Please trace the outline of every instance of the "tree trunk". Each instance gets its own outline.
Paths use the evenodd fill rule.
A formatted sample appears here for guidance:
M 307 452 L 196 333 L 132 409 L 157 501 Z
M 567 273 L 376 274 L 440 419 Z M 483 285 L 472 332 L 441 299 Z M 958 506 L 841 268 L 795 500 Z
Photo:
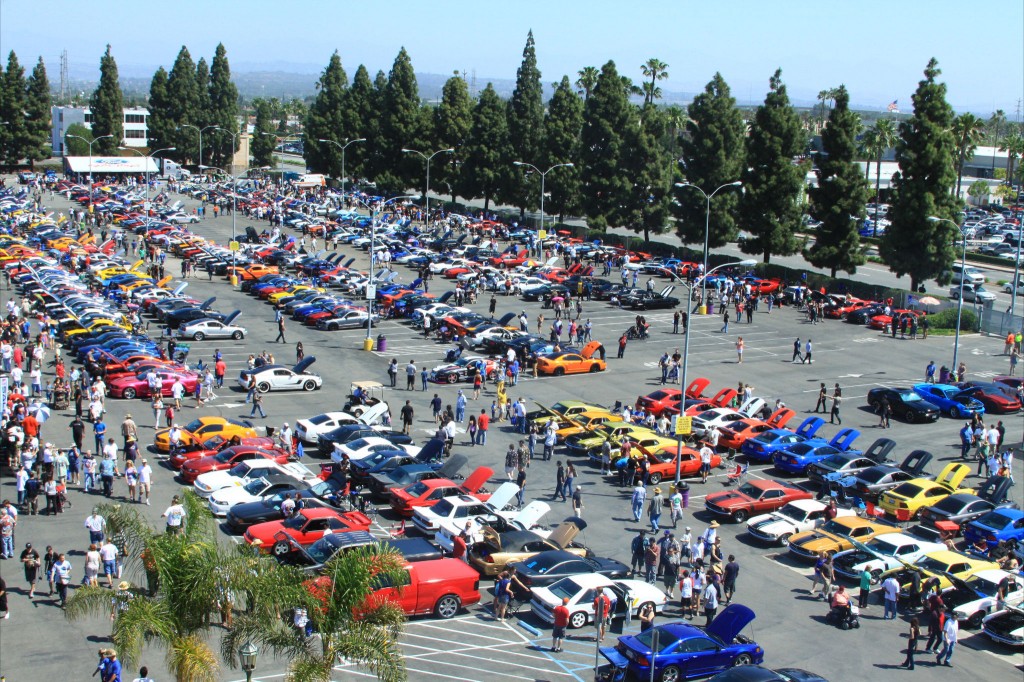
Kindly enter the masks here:
M 484 198 L 485 200 L 484 210 L 485 212 L 489 210 L 490 195 L 486 193 Z
M 873 223 L 872 237 L 877 237 L 878 209 L 878 205 L 880 201 L 880 177 L 881 153 L 877 159 L 876 172 L 876 188 L 875 203 L 876 207 L 875 212 L 875 219 Z
M 643 228 L 644 235 L 645 247 L 648 251 L 650 249 L 649 226 L 645 224 Z
M 770 261 L 771 254 L 770 250 L 766 249 L 763 254 L 763 263 L 768 264 Z

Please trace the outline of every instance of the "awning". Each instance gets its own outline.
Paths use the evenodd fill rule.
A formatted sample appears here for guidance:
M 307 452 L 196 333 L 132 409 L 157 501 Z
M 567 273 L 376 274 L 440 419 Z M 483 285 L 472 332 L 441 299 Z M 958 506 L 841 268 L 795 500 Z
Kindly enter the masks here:
M 96 174 L 123 173 L 158 173 L 159 169 L 154 159 L 140 156 L 126 157 L 114 157 L 96 156 L 91 158 L 91 173 Z M 66 156 L 64 159 L 66 167 L 70 172 L 81 173 L 90 173 L 90 156 Z

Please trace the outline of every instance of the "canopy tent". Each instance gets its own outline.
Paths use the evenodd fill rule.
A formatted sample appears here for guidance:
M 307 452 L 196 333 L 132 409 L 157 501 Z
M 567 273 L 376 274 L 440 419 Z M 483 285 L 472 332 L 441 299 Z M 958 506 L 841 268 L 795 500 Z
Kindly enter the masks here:
M 91 158 L 91 172 L 95 175 L 102 175 L 126 173 L 133 174 L 149 173 L 154 174 L 159 173 L 159 167 L 153 158 L 137 156 L 129 157 L 114 157 L 96 156 Z M 90 156 L 66 156 L 64 159 L 65 171 L 75 173 L 90 173 Z

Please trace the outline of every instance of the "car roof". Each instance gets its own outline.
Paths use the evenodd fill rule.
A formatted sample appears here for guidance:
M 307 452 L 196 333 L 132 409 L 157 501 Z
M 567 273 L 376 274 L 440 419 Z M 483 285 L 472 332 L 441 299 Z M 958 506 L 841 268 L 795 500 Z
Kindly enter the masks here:
M 825 505 L 820 501 L 813 499 L 801 499 L 792 501 L 786 504 L 791 505 L 806 511 L 816 511 L 822 509 Z

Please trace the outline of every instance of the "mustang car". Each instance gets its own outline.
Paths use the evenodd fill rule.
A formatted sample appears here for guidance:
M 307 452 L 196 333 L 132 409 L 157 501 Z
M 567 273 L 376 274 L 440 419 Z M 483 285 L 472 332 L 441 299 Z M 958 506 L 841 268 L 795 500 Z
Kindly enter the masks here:
M 790 537 L 798 533 L 815 529 L 828 520 L 826 516 L 827 505 L 817 500 L 804 499 L 790 502 L 777 511 L 750 519 L 747 525 L 748 534 L 759 541 L 788 546 Z M 853 510 L 840 508 L 837 511 L 837 518 L 856 515 Z
M 722 491 L 709 494 L 705 499 L 705 509 L 716 517 L 732 519 L 735 523 L 743 523 L 753 514 L 761 514 L 775 511 L 795 500 L 809 499 L 814 496 L 810 491 L 778 481 L 766 480 L 753 480 L 745 483 L 735 490 Z
M 281 365 L 267 365 L 249 370 L 242 370 L 238 379 L 239 385 L 248 390 L 250 377 L 254 378 L 256 390 L 263 394 L 272 391 L 294 390 L 313 391 L 322 387 L 323 381 L 320 376 L 306 371 L 317 359 L 312 356 L 308 356 L 290 369 Z

